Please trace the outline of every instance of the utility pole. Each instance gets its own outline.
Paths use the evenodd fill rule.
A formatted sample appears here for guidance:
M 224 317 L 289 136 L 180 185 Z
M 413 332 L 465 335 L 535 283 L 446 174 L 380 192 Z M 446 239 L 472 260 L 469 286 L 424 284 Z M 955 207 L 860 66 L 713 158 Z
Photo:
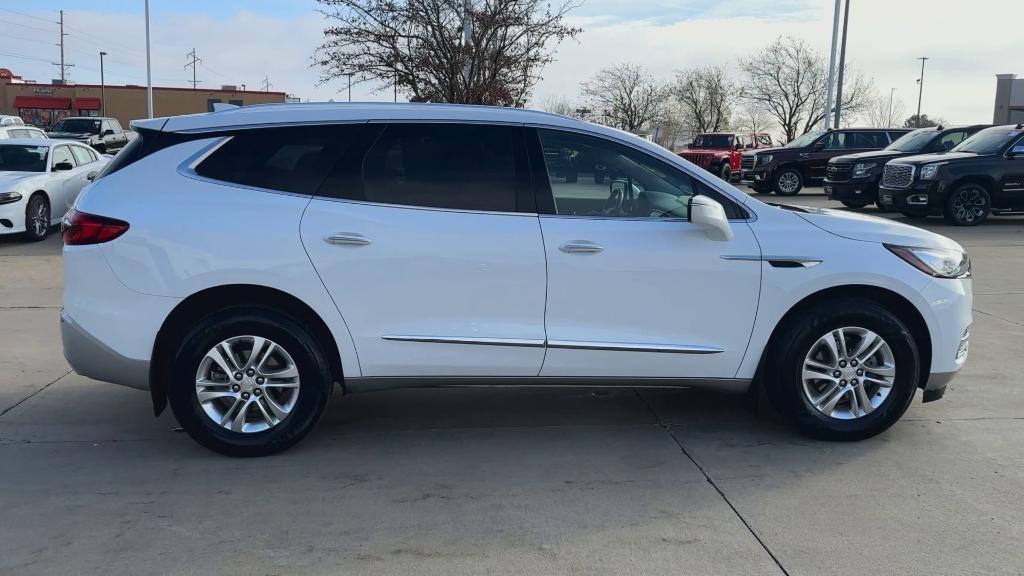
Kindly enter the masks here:
M 352 90 L 351 92 L 352 86 L 352 73 L 347 73 L 349 74 L 346 74 L 348 81 L 348 102 L 352 103 Z
M 472 65 L 472 61 L 470 57 L 472 50 L 473 23 L 472 14 L 472 0 L 464 0 L 463 7 L 464 11 L 463 16 L 463 40 L 462 38 L 464 63 L 462 74 L 464 83 L 463 103 L 469 103 L 470 97 L 470 80 Z
M 840 0 L 835 0 L 833 27 L 829 65 L 829 69 L 827 81 L 826 98 L 823 119 L 823 126 L 827 129 L 829 125 L 829 121 L 832 111 L 832 98 L 833 82 L 835 70 L 835 61 L 837 42 L 839 21 L 840 9 Z
M 836 110 L 834 124 L 834 128 L 838 129 L 840 126 L 842 107 L 842 95 L 845 67 L 845 60 L 847 40 L 848 21 L 850 6 L 850 0 L 846 0 L 844 11 L 842 38 L 839 63 L 838 82 L 836 100 Z
M 194 47 L 190 53 L 186 54 L 186 58 L 190 58 L 189 62 L 185 64 L 184 68 L 187 69 L 191 66 L 193 73 L 193 79 L 191 82 L 194 90 L 199 82 L 196 77 L 197 64 L 203 61 L 196 56 L 196 53 Z
M 67 69 L 75 65 L 72 64 L 66 64 L 64 54 L 64 39 L 68 34 L 63 31 L 64 20 L 63 15 L 63 10 L 60 10 L 60 18 L 58 22 L 60 29 L 59 33 L 60 61 L 59 63 L 51 63 L 54 65 L 59 67 L 60 73 L 60 81 L 62 85 L 66 85 L 66 75 Z
M 887 127 L 893 127 L 893 104 L 895 87 L 892 87 L 890 92 L 889 111 L 887 118 Z
M 918 81 L 919 87 L 919 98 L 917 110 L 916 121 L 916 127 L 921 128 L 921 106 L 923 90 L 923 81 L 925 61 L 930 59 L 926 57 L 922 57 L 918 58 L 921 62 L 921 72 L 920 77 Z
M 269 77 L 265 77 L 261 83 L 261 87 L 263 91 L 268 92 L 270 87 L 272 87 L 272 85 L 269 81 Z
M 99 51 L 100 61 L 101 87 L 101 100 L 100 115 L 105 117 L 105 88 L 104 65 L 104 56 L 108 54 L 104 51 Z
M 150 27 L 149 0 L 145 0 L 145 28 L 146 50 L 146 64 L 147 86 L 147 118 L 153 118 L 154 114 L 152 78 L 151 75 L 151 59 L 150 36 Z

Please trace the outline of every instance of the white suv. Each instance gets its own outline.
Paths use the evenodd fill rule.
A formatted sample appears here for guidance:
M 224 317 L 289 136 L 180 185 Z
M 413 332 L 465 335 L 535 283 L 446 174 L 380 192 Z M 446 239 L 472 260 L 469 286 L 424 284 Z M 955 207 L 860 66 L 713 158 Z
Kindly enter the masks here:
M 135 123 L 139 135 L 80 197 L 64 223 L 65 296 L 62 322 L 65 356 L 78 373 L 150 391 L 158 415 L 169 402 L 183 429 L 204 446 L 235 456 L 276 452 L 297 442 L 318 422 L 336 382 L 347 392 L 445 384 L 692 386 L 739 392 L 762 390 L 805 434 L 828 439 L 860 439 L 879 433 L 899 419 L 920 387 L 925 401 L 937 399 L 966 359 L 972 300 L 969 259 L 958 243 L 917 228 L 851 213 L 778 207 L 761 203 L 648 141 L 608 128 L 534 111 L 446 105 L 292 104 L 259 106 Z

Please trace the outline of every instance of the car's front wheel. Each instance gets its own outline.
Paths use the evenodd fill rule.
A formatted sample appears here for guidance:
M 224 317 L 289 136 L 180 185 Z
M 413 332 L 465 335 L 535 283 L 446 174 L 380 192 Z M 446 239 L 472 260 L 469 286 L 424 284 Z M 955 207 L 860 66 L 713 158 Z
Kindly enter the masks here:
M 915 393 L 920 368 L 917 345 L 911 333 L 896 315 L 873 301 L 856 298 L 841 298 L 806 310 L 784 326 L 768 350 L 764 366 L 765 387 L 773 403 L 806 435 L 827 440 L 859 440 L 873 436 L 892 426 L 906 411 Z
M 168 390 L 169 403 L 179 423 L 192 438 L 207 448 L 231 456 L 261 456 L 281 451 L 297 443 L 314 427 L 323 413 L 331 393 L 332 379 L 328 361 L 321 347 L 304 325 L 287 314 L 268 308 L 243 306 L 223 310 L 206 317 L 184 338 L 172 360 Z
M 986 220 L 991 210 L 991 199 L 987 190 L 979 184 L 968 183 L 958 187 L 948 196 L 944 213 L 945 218 L 948 223 L 959 226 L 971 226 L 980 224 Z
M 26 207 L 25 222 L 26 231 L 25 234 L 28 240 L 33 241 L 40 241 L 46 238 L 49 232 L 51 219 L 50 207 L 46 197 L 38 193 L 29 199 Z
M 732 170 L 730 164 L 724 164 L 721 168 L 719 174 L 720 178 L 726 182 L 731 182 L 732 178 Z
M 785 196 L 790 196 L 798 194 L 803 186 L 803 176 L 798 170 L 790 168 L 791 169 L 785 169 L 779 172 L 775 179 L 774 185 L 774 189 L 777 194 Z

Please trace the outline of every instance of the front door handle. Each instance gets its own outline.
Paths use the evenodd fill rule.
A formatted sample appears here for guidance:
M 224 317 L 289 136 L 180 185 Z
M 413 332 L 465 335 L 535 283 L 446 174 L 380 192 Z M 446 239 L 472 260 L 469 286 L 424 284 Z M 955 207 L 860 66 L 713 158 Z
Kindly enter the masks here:
M 563 252 L 568 253 L 599 253 L 604 251 L 603 247 L 589 241 L 578 240 L 565 243 L 558 248 Z
M 373 241 L 360 234 L 354 233 L 338 233 L 324 238 L 325 242 L 332 245 L 339 245 L 362 246 L 369 245 Z

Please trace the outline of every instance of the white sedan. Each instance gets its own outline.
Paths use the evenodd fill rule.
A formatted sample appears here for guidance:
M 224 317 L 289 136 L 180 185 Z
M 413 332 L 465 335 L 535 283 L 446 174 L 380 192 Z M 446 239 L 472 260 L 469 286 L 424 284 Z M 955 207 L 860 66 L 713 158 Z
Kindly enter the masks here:
M 30 240 L 39 241 L 46 237 L 52 225 L 58 223 L 63 215 L 74 203 L 79 193 L 110 160 L 87 146 L 67 141 L 17 138 L 0 140 L 0 235 L 22 233 Z

